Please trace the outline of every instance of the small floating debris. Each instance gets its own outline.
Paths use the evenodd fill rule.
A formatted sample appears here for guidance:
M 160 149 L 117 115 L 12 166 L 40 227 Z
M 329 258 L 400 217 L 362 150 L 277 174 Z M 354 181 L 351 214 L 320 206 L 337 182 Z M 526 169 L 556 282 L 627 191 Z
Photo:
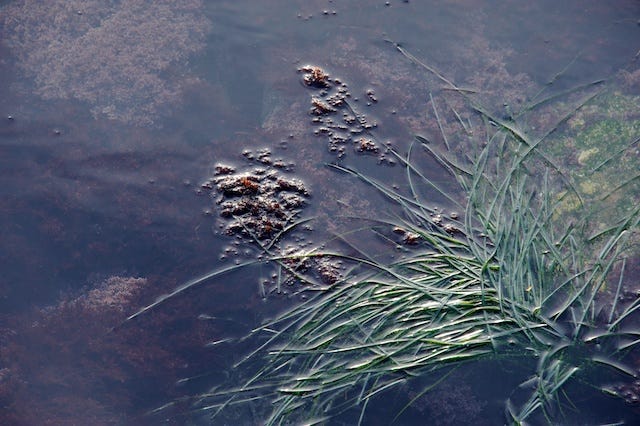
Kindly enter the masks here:
M 231 166 L 225 165 L 220 165 L 220 164 L 215 166 L 215 174 L 218 175 L 226 175 L 230 174 L 235 173 L 235 168 Z
M 332 113 L 336 111 L 331 105 L 319 98 L 313 97 L 311 101 L 312 107 L 312 111 L 311 109 L 312 114 L 320 116 Z
M 356 150 L 362 153 L 366 152 L 371 153 L 379 153 L 380 149 L 376 143 L 372 140 L 368 138 L 362 137 L 355 141 L 356 145 Z
M 366 95 L 369 100 L 373 103 L 377 103 L 378 101 L 378 100 L 373 89 L 369 89 L 366 91 Z
M 446 223 L 441 227 L 445 230 L 444 231 L 451 235 L 457 234 L 461 234 L 464 232 L 459 228 L 451 223 Z
M 329 75 L 323 71 L 320 67 L 309 65 L 307 65 L 300 68 L 300 71 L 304 72 L 305 74 L 303 79 L 304 83 L 308 86 L 319 88 L 324 88 L 329 87 L 330 79 Z
M 311 105 L 310 112 L 312 124 L 318 126 L 313 133 L 317 136 L 325 136 L 328 140 L 328 150 L 341 158 L 346 154 L 345 146 L 353 144 L 355 153 L 378 154 L 378 164 L 394 165 L 395 161 L 388 155 L 392 147 L 386 146 L 382 150 L 377 143 L 371 131 L 378 126 L 377 122 L 370 119 L 364 114 L 358 112 L 348 103 L 351 96 L 348 85 L 338 78 L 333 78 L 323 69 L 314 65 L 306 65 L 297 70 L 303 73 L 303 81 L 304 85 L 317 91 L 311 98 Z M 378 99 L 373 89 L 367 89 L 365 93 L 368 100 L 368 104 L 377 103 Z
M 393 232 L 398 235 L 402 238 L 402 243 L 406 245 L 417 245 L 421 240 L 420 235 L 414 232 L 405 229 L 401 227 L 393 227 Z

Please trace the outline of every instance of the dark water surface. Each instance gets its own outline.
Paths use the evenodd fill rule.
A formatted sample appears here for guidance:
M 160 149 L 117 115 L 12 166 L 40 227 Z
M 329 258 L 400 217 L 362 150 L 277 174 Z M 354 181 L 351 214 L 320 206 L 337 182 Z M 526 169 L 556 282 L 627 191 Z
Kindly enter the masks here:
M 233 360 L 241 358 L 253 344 L 205 346 L 207 342 L 241 335 L 297 299 L 277 294 L 263 298 L 259 284 L 273 272 L 266 266 L 247 267 L 194 289 L 121 326 L 123 319 L 185 281 L 217 268 L 257 257 L 256 246 L 225 234 L 215 202 L 200 185 L 215 174 L 215 164 L 249 167 L 241 151 L 266 149 L 292 167 L 290 176 L 302 179 L 311 193 L 302 217 L 319 216 L 322 224 L 302 236 L 317 244 L 331 231 L 344 227 L 337 215 L 379 217 L 393 210 L 379 194 L 324 166 L 338 161 L 394 184 L 405 185 L 403 170 L 379 158 L 380 153 L 362 154 L 347 144 L 343 158 L 327 149 L 327 137 L 314 134 L 309 92 L 297 69 L 307 64 L 317 65 L 346 84 L 358 112 L 374 125 L 375 138 L 405 152 L 415 133 L 430 134 L 435 128 L 428 93 L 439 94 L 442 82 L 403 56 L 389 39 L 461 86 L 482 90 L 486 106 L 496 111 L 525 104 L 541 87 L 554 80 L 553 92 L 603 78 L 628 76 L 627 91 L 639 94 L 640 4 L 636 1 L 493 1 L 489 0 L 429 1 L 186 1 L 50 1 L 0 1 L 0 376 L 0 423 L 21 425 L 114 424 L 186 424 L 179 407 L 150 417 L 144 413 L 169 401 L 223 381 Z M 532 367 L 516 365 L 476 365 L 456 372 L 442 394 L 397 424 L 502 424 L 504 401 L 519 382 L 510 373 Z M 585 418 L 600 419 L 615 409 L 630 424 L 637 424 L 638 406 L 598 399 Z M 388 407 L 373 407 L 369 424 L 386 424 L 395 416 L 386 411 L 401 408 L 407 400 L 391 395 Z M 435 180 L 441 172 L 430 160 L 417 160 Z M 175 386 L 178 379 L 202 374 L 191 386 Z M 435 204 L 450 208 L 437 194 L 425 194 Z M 363 249 L 375 250 L 379 242 L 364 243 Z M 238 424 L 260 422 L 243 417 Z

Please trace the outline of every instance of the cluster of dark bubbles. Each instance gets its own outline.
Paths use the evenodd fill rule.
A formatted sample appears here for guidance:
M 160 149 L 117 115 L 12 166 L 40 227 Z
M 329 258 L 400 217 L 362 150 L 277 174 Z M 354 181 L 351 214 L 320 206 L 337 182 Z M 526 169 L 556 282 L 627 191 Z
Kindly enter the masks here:
M 636 405 L 640 404 L 640 380 L 637 379 L 630 383 L 627 383 L 614 385 L 607 390 L 608 392 L 613 394 L 624 399 L 626 403 Z
M 315 91 L 311 98 L 311 107 L 309 112 L 312 117 L 311 121 L 316 127 L 314 131 L 315 136 L 327 137 L 329 151 L 341 158 L 345 156 L 347 147 L 351 145 L 356 153 L 373 155 L 377 157 L 378 163 L 392 165 L 396 162 L 390 154 L 391 150 L 390 143 L 379 144 L 371 132 L 377 125 L 376 121 L 372 121 L 364 114 L 358 113 L 351 105 L 350 101 L 359 102 L 358 98 L 352 96 L 346 83 L 337 78 L 333 78 L 319 66 L 305 65 L 298 70 L 304 75 L 302 80 L 305 86 Z M 364 93 L 367 107 L 379 102 L 373 89 L 367 89 Z
M 337 15 L 337 11 L 334 9 L 328 10 L 330 9 L 323 9 L 321 13 L 324 17 L 335 16 Z M 314 15 L 312 14 L 306 14 L 298 13 L 297 16 L 298 19 L 301 19 L 305 21 L 308 21 L 312 19 Z
M 216 164 L 214 176 L 201 184 L 200 191 L 209 191 L 214 199 L 214 203 L 226 223 L 220 224 L 227 234 L 254 238 L 258 240 L 273 240 L 289 226 L 294 223 L 310 194 L 305 184 L 301 180 L 285 175 L 293 169 L 293 164 L 288 164 L 283 160 L 273 159 L 268 149 L 262 149 L 255 152 L 246 149 L 242 154 L 246 161 L 246 167 L 239 171 L 233 166 Z

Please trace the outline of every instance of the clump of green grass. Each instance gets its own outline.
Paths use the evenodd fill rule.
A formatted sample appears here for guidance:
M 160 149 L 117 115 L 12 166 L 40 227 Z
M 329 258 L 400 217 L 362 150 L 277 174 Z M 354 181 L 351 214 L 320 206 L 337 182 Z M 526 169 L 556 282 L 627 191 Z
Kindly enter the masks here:
M 506 404 L 510 420 L 518 424 L 540 410 L 551 420 L 550 409 L 557 404 L 565 383 L 594 365 L 604 365 L 633 376 L 635 372 L 616 360 L 638 342 L 638 333 L 623 327 L 625 320 L 640 307 L 638 300 L 624 307 L 615 304 L 603 313 L 597 299 L 614 268 L 623 269 L 624 259 L 640 216 L 638 208 L 604 232 L 589 236 L 590 206 L 582 206 L 583 221 L 571 224 L 558 223 L 556 212 L 564 197 L 575 196 L 570 180 L 549 162 L 541 148 L 545 136 L 533 141 L 518 129 L 516 122 L 502 122 L 477 108 L 491 130 L 483 148 L 461 160 L 438 152 L 421 136 L 415 140 L 457 179 L 466 196 L 464 220 L 455 223 L 456 231 L 450 233 L 433 220 L 435 213 L 417 196 L 417 186 L 426 186 L 449 194 L 415 168 L 410 155 L 397 157 L 408 170 L 410 194 L 403 194 L 353 170 L 334 164 L 336 170 L 356 176 L 376 188 L 404 210 L 403 220 L 388 221 L 388 227 L 399 226 L 419 236 L 424 247 L 393 263 L 383 264 L 364 254 L 348 256 L 338 253 L 304 253 L 285 257 L 287 261 L 320 255 L 340 257 L 363 266 L 366 271 L 347 277 L 254 331 L 269 335 L 267 342 L 242 362 L 264 354 L 265 366 L 240 388 L 202 395 L 202 406 L 217 412 L 237 403 L 270 397 L 274 408 L 266 424 L 279 424 L 291 419 L 322 422 L 327 416 L 358 407 L 364 411 L 369 400 L 388 389 L 401 384 L 413 376 L 426 374 L 444 367 L 489 357 L 512 356 L 536 357 L 539 361 L 535 376 L 527 385 L 534 387 L 529 398 L 520 405 Z
M 570 177 L 546 155 L 544 143 L 557 127 L 592 98 L 599 82 L 572 91 L 579 99 L 536 137 L 524 131 L 526 116 L 553 99 L 543 99 L 509 120 L 502 120 L 470 101 L 485 137 L 473 146 L 456 146 L 452 136 L 442 135 L 448 149 L 440 149 L 419 135 L 406 155 L 395 154 L 407 171 L 408 193 L 403 193 L 345 166 L 330 166 L 375 187 L 402 210 L 400 217 L 387 221 L 377 219 L 378 226 L 400 227 L 419 237 L 422 245 L 395 262 L 383 263 L 365 253 L 351 254 L 313 251 L 284 256 L 265 248 L 273 260 L 305 280 L 291 265 L 314 256 L 334 256 L 358 265 L 353 273 L 327 287 L 313 290 L 313 296 L 252 332 L 266 337 L 262 345 L 233 367 L 237 367 L 260 358 L 263 362 L 253 376 L 234 389 L 216 389 L 199 396 L 195 407 L 216 416 L 235 405 L 268 400 L 271 409 L 265 424 L 278 424 L 304 420 L 305 424 L 321 423 L 333 415 L 359 408 L 361 421 L 370 400 L 414 377 L 479 359 L 520 356 L 538 360 L 536 374 L 525 383 L 531 394 L 522 401 L 508 401 L 505 409 L 511 423 L 518 424 L 541 412 L 552 423 L 554 408 L 561 404 L 565 384 L 598 365 L 632 376 L 637 372 L 623 363 L 623 356 L 640 341 L 640 333 L 624 325 L 640 307 L 640 298 L 623 306 L 618 303 L 627 256 L 631 256 L 640 219 L 640 205 L 595 234 L 589 220 L 602 205 L 585 204 Z M 465 213 L 450 228 L 441 227 L 435 211 L 419 196 L 424 187 L 442 194 Z M 434 158 L 459 186 L 460 191 L 444 188 L 421 172 L 414 161 L 416 148 Z M 573 223 L 562 223 L 558 210 L 570 196 L 578 213 Z M 188 283 L 151 306 L 225 271 L 217 271 Z M 611 306 L 599 303 L 605 287 L 617 286 Z M 614 272 L 621 278 L 612 283 Z M 602 194 L 603 202 L 612 194 Z

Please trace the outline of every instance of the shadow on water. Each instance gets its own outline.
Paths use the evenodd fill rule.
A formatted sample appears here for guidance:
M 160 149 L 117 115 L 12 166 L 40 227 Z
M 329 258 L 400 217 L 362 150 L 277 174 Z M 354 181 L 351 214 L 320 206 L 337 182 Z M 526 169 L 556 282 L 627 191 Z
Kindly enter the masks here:
M 188 403 L 149 417 L 147 411 L 228 380 L 230 366 L 261 342 L 240 339 L 266 319 L 302 300 L 294 284 L 282 282 L 278 271 L 263 263 L 235 271 L 196 287 L 123 325 L 124 318 L 185 282 L 209 271 L 254 259 L 261 253 L 254 240 L 241 232 L 228 232 L 229 220 L 220 217 L 221 192 L 203 190 L 202 184 L 216 177 L 215 165 L 230 165 L 248 192 L 256 182 L 268 182 L 255 168 L 273 168 L 278 179 L 301 179 L 311 194 L 296 218 L 318 218 L 286 241 L 292 250 L 311 247 L 360 226 L 356 245 L 341 245 L 350 254 L 388 249 L 390 240 L 371 226 L 357 225 L 353 218 L 378 219 L 395 215 L 393 206 L 375 190 L 325 164 L 347 165 L 409 194 L 405 172 L 384 147 L 406 153 L 416 133 L 437 145 L 443 143 L 433 112 L 461 107 L 441 96 L 443 83 L 408 60 L 388 40 L 396 42 L 465 88 L 480 90 L 487 106 L 506 115 L 530 101 L 537 90 L 563 71 L 550 87 L 552 93 L 627 70 L 630 81 L 637 79 L 640 6 L 634 1 L 544 2 L 529 3 L 464 0 L 441 5 L 436 2 L 227 1 L 207 2 L 191 0 L 181 5 L 165 0 L 144 12 L 144 22 L 136 22 L 134 2 L 87 3 L 87 10 L 72 10 L 60 0 L 49 11 L 30 0 L 0 1 L 0 223 L 0 404 L 4 407 L 0 419 L 7 424 L 66 424 L 89 422 L 101 424 L 184 424 Z M 504 401 L 518 384 L 509 372 L 527 369 L 515 361 L 506 366 L 468 364 L 451 374 L 434 396 L 424 396 L 399 419 L 399 424 L 422 424 L 427 417 L 448 424 L 500 424 Z M 346 104 L 327 114 L 311 111 L 331 95 L 306 85 L 298 68 L 311 64 L 344 83 Z M 380 406 L 373 407 L 366 424 L 388 424 L 409 399 L 421 391 L 419 382 L 383 395 Z M 434 160 L 415 150 L 415 161 L 430 179 L 452 188 Z M 593 408 L 584 416 L 598 418 L 600 411 L 629 410 L 629 406 L 585 397 L 578 405 Z M 421 187 L 417 191 L 447 215 L 456 209 L 451 200 Z M 139 58 L 126 57 L 111 34 L 128 31 Z M 83 62 L 45 48 L 53 39 L 78 52 Z M 271 163 L 259 163 L 263 151 L 268 150 Z M 274 166 L 278 160 L 290 165 L 285 171 Z M 163 28 L 162 15 L 172 23 Z

